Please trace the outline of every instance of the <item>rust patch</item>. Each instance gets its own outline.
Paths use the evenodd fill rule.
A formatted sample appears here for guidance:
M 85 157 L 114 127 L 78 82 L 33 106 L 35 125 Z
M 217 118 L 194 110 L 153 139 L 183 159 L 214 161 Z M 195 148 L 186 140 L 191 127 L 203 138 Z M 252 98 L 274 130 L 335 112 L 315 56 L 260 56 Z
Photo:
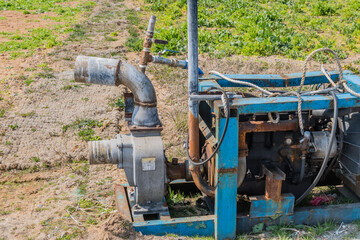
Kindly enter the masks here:
M 116 66 L 109 65 L 105 65 L 106 68 L 111 70 L 112 69 L 116 68 Z
M 284 121 L 280 121 L 279 123 L 274 123 L 262 121 L 256 121 L 240 122 L 239 125 L 239 149 L 242 151 L 239 151 L 239 156 L 242 157 L 246 157 L 248 153 L 248 147 L 246 143 L 246 134 L 252 132 L 264 132 L 283 131 L 287 131 L 296 130 L 298 127 L 298 121 L 296 120 L 288 120 Z
M 217 172 L 220 173 L 225 173 L 223 174 L 228 173 L 236 173 L 237 172 L 237 168 L 220 168 L 222 169 L 217 169 Z
M 133 221 L 131 214 L 130 208 L 128 200 L 126 188 L 125 187 L 121 185 L 115 184 L 114 189 L 116 205 L 118 211 L 123 218 L 128 221 L 131 222 Z
M 284 87 L 288 87 L 289 85 L 289 76 L 285 74 L 281 74 L 279 75 L 283 78 L 284 82 Z

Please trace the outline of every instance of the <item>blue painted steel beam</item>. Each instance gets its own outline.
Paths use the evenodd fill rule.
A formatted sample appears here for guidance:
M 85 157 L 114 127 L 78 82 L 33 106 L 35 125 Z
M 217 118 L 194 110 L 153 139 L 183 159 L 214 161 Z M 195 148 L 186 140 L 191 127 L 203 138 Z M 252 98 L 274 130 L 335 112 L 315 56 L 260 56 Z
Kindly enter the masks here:
M 253 114 L 257 113 L 280 112 L 297 111 L 298 103 L 298 98 L 294 96 L 288 97 L 282 97 L 260 98 L 246 98 L 236 99 L 232 101 L 231 106 L 233 108 L 237 108 L 240 114 Z M 333 99 L 329 96 L 313 95 L 315 96 L 302 96 L 302 111 L 308 110 L 329 109 L 333 109 Z M 339 108 L 360 107 L 360 99 L 348 93 L 337 94 L 339 102 Z M 223 107 L 221 101 L 216 101 L 214 109 L 215 113 L 218 112 L 218 109 Z
M 293 215 L 283 215 L 267 217 L 260 217 L 250 218 L 247 214 L 237 215 L 236 226 L 237 233 L 247 233 L 252 231 L 255 226 L 260 224 L 264 226 L 264 227 L 282 224 L 296 224 L 316 225 L 328 221 L 332 221 L 349 223 L 360 219 L 360 203 L 353 203 L 349 204 L 330 205 L 322 206 L 296 208 Z M 134 230 L 141 232 L 145 235 L 153 235 L 162 236 L 168 234 L 175 234 L 181 236 L 213 236 L 214 232 L 214 215 L 207 216 L 200 216 L 184 218 L 176 218 L 169 220 L 155 220 L 133 223 Z
M 294 211 L 294 206 L 295 198 L 292 194 L 286 193 L 282 194 L 282 198 L 280 201 L 276 201 L 272 199 L 268 199 L 264 196 L 256 196 L 250 197 L 251 205 L 250 212 L 249 214 L 251 218 L 258 217 L 269 217 L 283 215 L 292 215 Z
M 357 92 L 360 92 L 360 77 L 357 75 L 344 75 L 344 80 L 347 80 L 348 84 L 349 87 L 353 90 Z
M 349 204 L 331 205 L 312 207 L 304 207 L 296 209 L 294 216 L 294 224 L 301 224 L 314 225 L 325 222 L 330 220 L 336 222 L 340 222 L 349 223 L 360 219 L 360 203 L 353 203 Z
M 226 239 L 235 239 L 236 235 L 237 196 L 237 177 L 238 155 L 238 131 L 239 133 L 238 124 L 238 117 L 230 117 L 228 127 L 223 141 L 216 156 L 215 179 L 216 183 L 215 194 L 215 239 L 221 240 Z M 224 130 L 226 119 L 218 117 L 216 131 L 216 135 L 219 141 Z
M 214 232 L 214 215 L 207 216 L 201 216 L 182 218 L 177 218 L 169 220 L 154 220 L 142 222 L 134 222 L 133 227 L 135 230 L 140 232 L 145 235 L 154 235 L 161 236 L 169 234 L 175 234 L 181 236 L 213 236 Z
M 302 73 L 294 73 L 292 74 L 269 75 L 251 74 L 224 74 L 228 77 L 234 79 L 253 83 L 261 87 L 285 87 L 298 86 L 300 83 L 302 77 Z M 324 83 L 328 83 L 328 81 L 324 75 L 320 70 L 315 72 L 307 72 L 304 84 L 307 85 Z M 211 80 L 216 80 L 221 87 L 249 87 L 244 85 L 233 83 L 212 74 L 211 77 L 206 79 Z M 338 71 L 329 72 L 330 76 L 334 81 L 339 75 Z M 352 71 L 343 71 L 344 75 L 352 74 Z

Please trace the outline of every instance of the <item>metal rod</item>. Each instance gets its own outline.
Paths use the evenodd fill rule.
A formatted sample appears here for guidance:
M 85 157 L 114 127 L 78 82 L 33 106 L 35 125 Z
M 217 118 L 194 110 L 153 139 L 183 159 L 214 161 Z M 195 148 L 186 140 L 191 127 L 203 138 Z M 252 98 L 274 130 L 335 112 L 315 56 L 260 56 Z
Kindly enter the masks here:
M 221 95 L 191 95 L 190 98 L 191 101 L 208 101 L 221 100 Z M 227 93 L 229 99 L 241 98 L 243 97 L 242 95 Z
M 188 39 L 188 59 L 189 63 L 188 70 L 188 88 L 189 96 L 198 93 L 198 19 L 197 0 L 187 0 Z M 198 102 L 189 99 L 189 149 L 190 157 L 195 161 L 199 161 L 199 131 L 198 108 Z

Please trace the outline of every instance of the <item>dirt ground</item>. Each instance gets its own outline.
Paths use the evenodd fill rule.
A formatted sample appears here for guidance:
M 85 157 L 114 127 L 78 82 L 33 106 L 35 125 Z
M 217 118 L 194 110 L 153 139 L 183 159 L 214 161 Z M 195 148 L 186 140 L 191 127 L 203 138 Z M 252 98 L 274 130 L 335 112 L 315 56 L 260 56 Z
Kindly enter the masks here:
M 87 142 L 80 140 L 75 128 L 64 132 L 63 127 L 79 119 L 91 119 L 103 121 L 103 126 L 95 129 L 96 135 L 108 140 L 121 132 L 126 132 L 123 113 L 111 104 L 122 95 L 123 88 L 80 84 L 73 82 L 74 61 L 77 55 L 88 55 L 102 57 L 125 59 L 134 65 L 140 54 L 129 51 L 123 46 L 128 36 L 129 22 L 126 18 L 128 11 L 141 11 L 142 6 L 134 2 L 126 0 L 122 2 L 99 0 L 92 14 L 82 24 L 86 30 L 86 38 L 75 42 L 68 42 L 63 46 L 47 50 L 39 48 L 32 57 L 11 59 L 5 54 L 0 55 L 0 70 L 1 90 L 5 92 L 4 100 L 0 101 L 0 107 L 6 107 L 5 115 L 0 120 L 0 239 L 186 239 L 177 237 L 142 236 L 131 229 L 128 223 L 122 220 L 116 213 L 113 196 L 113 184 L 126 182 L 125 173 L 114 166 L 88 166 L 87 161 Z M 184 157 L 183 146 L 186 131 L 187 87 L 187 71 L 152 65 L 148 69 L 148 76 L 152 80 L 157 92 L 160 117 L 164 127 L 162 134 L 168 157 Z M 303 62 L 276 57 L 266 57 L 262 58 L 237 56 L 221 59 L 212 59 L 203 54 L 198 61 L 204 73 L 215 70 L 225 73 L 280 73 L 301 72 Z M 25 21 L 23 17 L 12 11 L 2 11 L 1 15 L 6 16 L 10 22 L 0 22 L 0 28 L 4 27 L 21 32 L 30 27 L 52 24 L 51 20 L 38 22 Z M 326 233 L 321 239 L 339 239 L 354 231 L 354 225 L 341 225 L 336 231 Z M 104 36 L 111 32 L 118 32 L 117 41 L 107 41 Z M 37 76 L 31 84 L 26 86 L 23 81 L 33 74 Z M 360 59 L 360 56 L 352 56 L 345 60 L 344 64 Z M 310 69 L 319 69 L 319 64 L 313 63 Z M 143 25 L 147 26 L 147 19 L 143 18 Z M 257 235 L 258 240 L 268 235 Z M 329 70 L 335 66 L 329 65 Z M 36 69 L 31 72 L 26 69 Z

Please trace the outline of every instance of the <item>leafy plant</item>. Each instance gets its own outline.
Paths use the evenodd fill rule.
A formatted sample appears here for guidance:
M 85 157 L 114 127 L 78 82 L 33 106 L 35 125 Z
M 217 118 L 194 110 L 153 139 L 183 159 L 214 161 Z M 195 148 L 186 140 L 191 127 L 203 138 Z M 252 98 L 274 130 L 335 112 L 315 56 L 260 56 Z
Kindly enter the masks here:
M 11 130 L 15 130 L 20 127 L 16 124 L 12 125 L 9 125 L 9 128 L 13 129 Z
M 166 197 L 167 204 L 170 206 L 173 206 L 175 204 L 184 202 L 185 198 L 184 194 L 178 190 L 177 192 L 176 192 L 169 187 L 168 189 L 168 193 Z
M 345 1 L 335 0 L 327 1 L 323 0 L 319 1 L 312 0 L 308 1 L 260 1 L 252 0 L 244 1 L 230 0 L 226 1 L 204 0 L 199 0 L 198 5 L 199 43 L 199 49 L 201 53 L 207 53 L 211 56 L 220 58 L 234 54 L 263 56 L 280 55 L 296 59 L 304 59 L 311 50 L 323 47 L 329 47 L 337 51 L 341 58 L 345 58 L 348 52 L 359 51 L 356 46 L 360 44 L 360 39 L 356 37 L 360 35 L 360 23 L 356 21 L 360 5 L 358 1 Z M 145 8 L 157 15 L 158 19 L 154 38 L 168 40 L 169 44 L 165 46 L 157 44 L 153 46 L 152 52 L 157 52 L 164 49 L 186 51 L 187 24 L 186 19 L 186 2 L 182 0 L 175 1 L 163 0 L 144 0 Z M 128 40 L 128 46 L 135 50 L 142 50 L 136 44 L 136 39 L 132 35 Z
M 64 125 L 62 129 L 63 133 L 64 133 L 69 129 L 71 128 L 76 130 L 77 134 L 80 138 L 82 140 L 86 141 L 101 140 L 101 138 L 100 137 L 95 135 L 95 133 L 94 128 L 98 127 L 102 127 L 103 125 L 102 121 L 95 120 L 89 119 L 79 119 L 68 125 Z
M 123 110 L 125 107 L 125 103 L 123 97 L 120 97 L 116 99 L 115 100 L 110 102 L 109 105 L 109 106 L 114 107 L 116 107 L 120 109 L 118 110 Z

